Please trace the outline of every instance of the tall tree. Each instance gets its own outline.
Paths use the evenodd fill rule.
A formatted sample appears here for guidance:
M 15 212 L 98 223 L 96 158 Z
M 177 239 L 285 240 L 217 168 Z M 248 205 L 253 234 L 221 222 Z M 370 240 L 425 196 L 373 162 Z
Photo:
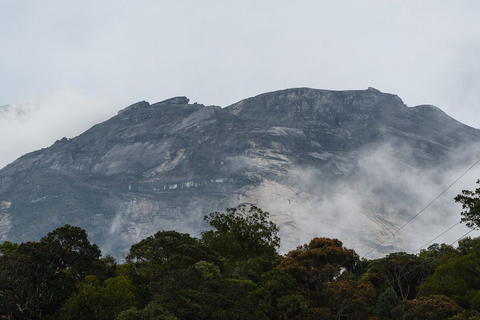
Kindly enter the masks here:
M 88 240 L 86 232 L 82 228 L 66 225 L 51 232 L 39 241 L 22 243 L 17 249 L 10 250 L 0 257 L 0 306 L 0 310 L 4 315 L 20 319 L 40 319 L 58 311 L 60 307 L 76 288 L 76 283 L 89 274 L 95 273 L 99 263 L 100 251 L 96 245 L 91 244 Z
M 462 216 L 461 221 L 466 223 L 467 226 L 473 229 L 480 229 L 480 188 L 477 188 L 473 191 L 467 190 L 463 190 L 461 194 L 460 194 L 455 197 L 455 201 L 462 204 L 462 209 L 465 209 L 461 213 Z M 477 184 L 480 184 L 480 179 L 477 180 Z
M 67 301 L 60 316 L 60 320 L 76 320 L 91 319 L 114 320 L 119 313 L 133 307 L 138 306 L 134 293 L 134 288 L 131 280 L 125 275 L 120 275 L 106 280 L 102 283 L 94 276 L 88 276 L 81 282 L 77 285 L 78 289 Z
M 279 228 L 272 222 L 268 220 L 270 214 L 255 206 L 240 205 L 238 208 L 228 208 L 226 213 L 213 212 L 204 218 L 214 229 L 202 233 L 202 238 L 203 242 L 225 257 L 235 259 L 246 259 L 266 255 L 274 255 L 280 244 L 280 239 L 278 236 Z
M 480 243 L 477 241 L 467 241 L 477 243 L 471 248 L 467 249 L 462 245 L 463 250 L 465 250 L 467 254 L 453 253 L 446 255 L 440 259 L 440 263 L 431 277 L 419 288 L 422 294 L 428 295 L 437 294 L 442 294 L 449 297 L 461 306 L 465 308 L 474 308 L 480 311 L 480 280 L 479 276 L 480 266 Z
M 374 301 L 375 303 L 375 290 L 372 284 L 366 281 L 359 283 L 355 281 L 347 279 L 342 279 L 327 283 L 322 293 L 324 306 L 330 308 L 334 320 L 345 320 L 349 319 L 360 320 L 366 320 L 372 312 Z
M 338 278 L 343 271 L 353 271 L 359 259 L 358 255 L 352 250 L 344 247 L 342 242 L 337 239 L 321 238 L 313 238 L 310 243 L 299 247 L 295 250 L 290 251 L 287 255 L 281 262 L 278 268 L 285 271 L 295 278 L 300 287 L 300 291 L 303 293 L 307 300 L 310 300 L 312 306 L 315 306 L 320 300 L 319 293 L 322 291 L 325 284 Z
M 400 301 L 392 287 L 387 287 L 387 289 L 381 293 L 378 297 L 376 305 L 375 312 L 376 316 L 381 320 L 392 319 L 392 310 L 398 305 Z
M 238 208 L 228 208 L 226 213 L 213 212 L 204 218 L 214 229 L 202 233 L 202 242 L 220 254 L 225 263 L 224 274 L 229 277 L 235 278 L 248 279 L 252 280 L 256 282 L 260 281 L 261 274 L 275 267 L 281 259 L 277 252 L 280 242 L 278 235 L 279 229 L 273 222 L 268 220 L 270 214 L 255 206 L 240 205 Z
M 219 273 L 222 266 L 218 254 L 195 238 L 175 231 L 160 231 L 132 246 L 126 260 L 132 267 L 132 277 L 140 302 L 145 305 L 154 300 L 159 306 L 183 319 L 193 319 L 194 315 L 200 313 L 201 305 L 198 292 L 204 284 L 203 275 L 211 272 L 214 279 L 213 274 Z
M 366 278 L 369 281 L 373 283 L 375 287 L 383 291 L 388 286 L 392 288 L 400 299 L 404 300 L 418 298 L 418 293 L 415 288 L 422 284 L 435 270 L 437 264 L 437 260 L 432 258 L 422 258 L 416 255 L 400 252 L 388 254 L 385 258 L 378 259 L 371 262 Z
M 462 311 L 461 307 L 453 301 L 447 297 L 442 295 L 434 295 L 426 297 L 420 297 L 419 299 L 402 301 L 393 311 L 393 320 L 446 320 L 458 314 Z

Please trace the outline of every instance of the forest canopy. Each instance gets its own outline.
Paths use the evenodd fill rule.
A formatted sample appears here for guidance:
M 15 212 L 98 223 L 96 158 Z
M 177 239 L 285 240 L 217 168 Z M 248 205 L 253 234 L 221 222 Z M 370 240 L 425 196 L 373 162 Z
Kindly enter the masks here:
M 317 237 L 284 255 L 278 253 L 280 241 L 278 227 L 269 220 L 269 214 L 256 206 L 243 206 L 227 209 L 225 213 L 214 212 L 204 218 L 212 227 L 199 238 L 174 231 L 160 231 L 132 246 L 124 261 L 118 263 L 110 256 L 102 257 L 100 249 L 89 241 L 84 229 L 68 225 L 54 230 L 39 240 L 18 244 L 7 241 L 0 245 L 0 319 L 109 319 L 113 320 L 148 319 L 227 319 L 311 319 L 341 320 L 346 319 L 370 320 L 425 319 L 480 319 L 480 282 L 477 274 L 480 263 L 480 238 L 465 238 L 459 241 L 457 246 L 435 244 L 416 255 L 397 251 L 379 259 L 361 259 L 353 249 L 346 248 L 340 240 L 321 237 Z M 478 195 L 466 193 L 460 200 L 471 210 L 477 210 L 467 199 Z

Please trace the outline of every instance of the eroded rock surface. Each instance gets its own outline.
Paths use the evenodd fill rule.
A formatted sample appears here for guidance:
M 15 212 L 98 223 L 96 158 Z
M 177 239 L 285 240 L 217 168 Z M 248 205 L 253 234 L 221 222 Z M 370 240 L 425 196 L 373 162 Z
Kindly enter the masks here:
M 333 91 L 299 88 L 267 93 L 241 101 L 225 108 L 192 104 L 184 97 L 177 97 L 153 104 L 143 101 L 129 106 L 107 121 L 95 126 L 73 139 L 63 138 L 49 147 L 23 156 L 0 171 L 0 240 L 20 241 L 39 238 L 54 228 L 67 223 L 85 228 L 91 237 L 104 251 L 118 257 L 134 243 L 158 230 L 173 229 L 198 236 L 206 227 L 202 220 L 205 214 L 243 203 L 254 203 L 271 212 L 282 229 L 283 248 L 287 249 L 329 232 L 345 241 L 357 241 L 353 248 L 370 248 L 378 244 L 381 238 L 410 217 L 420 200 L 415 190 L 408 190 L 409 182 L 400 177 L 395 182 L 395 174 L 410 172 L 414 175 L 450 169 L 452 156 L 458 153 L 458 148 L 480 142 L 480 131 L 461 124 L 433 106 L 407 107 L 399 97 L 372 89 L 356 91 Z M 387 243 L 378 249 L 385 251 L 392 250 L 397 243 Z

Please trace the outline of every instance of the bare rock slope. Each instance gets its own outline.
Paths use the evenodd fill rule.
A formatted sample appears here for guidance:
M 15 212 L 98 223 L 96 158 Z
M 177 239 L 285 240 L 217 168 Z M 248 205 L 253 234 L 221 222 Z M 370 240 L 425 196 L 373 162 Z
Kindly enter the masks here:
M 367 249 L 378 244 L 381 238 L 410 217 L 418 199 L 400 176 L 395 182 L 395 175 L 402 172 L 425 173 L 452 167 L 450 160 L 457 153 L 460 146 L 468 146 L 480 140 L 480 131 L 461 124 L 433 106 L 407 107 L 399 97 L 370 88 L 362 91 L 333 91 L 299 88 L 268 93 L 246 99 L 225 108 L 192 104 L 183 96 L 152 104 L 143 101 L 129 106 L 107 121 L 93 127 L 76 138 L 59 140 L 50 147 L 27 154 L 0 170 L 0 240 L 23 241 L 38 238 L 54 228 L 67 223 L 84 227 L 93 241 L 101 246 L 104 252 L 118 256 L 133 243 L 158 230 L 172 229 L 197 235 L 206 227 L 202 220 L 205 214 L 243 203 L 253 203 L 270 211 L 282 230 L 283 246 L 288 249 L 311 236 L 335 236 L 357 241 L 356 245 Z M 384 244 L 379 250 L 388 251 L 392 244 Z

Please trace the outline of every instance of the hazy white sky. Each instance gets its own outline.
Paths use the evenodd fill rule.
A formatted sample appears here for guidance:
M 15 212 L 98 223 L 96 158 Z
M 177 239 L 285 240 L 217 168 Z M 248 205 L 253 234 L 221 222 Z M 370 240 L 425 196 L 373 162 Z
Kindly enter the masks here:
M 225 106 L 244 98 L 265 92 L 293 87 L 307 87 L 338 90 L 376 88 L 382 91 L 397 94 L 410 106 L 427 103 L 438 106 L 454 118 L 480 129 L 480 62 L 480 1 L 447 1 L 437 0 L 407 1 L 368 0 L 334 1 L 143 1 L 14 1 L 0 0 L 0 105 L 10 105 L 0 109 L 0 168 L 26 152 L 51 145 L 57 139 L 76 136 L 98 122 L 115 115 L 118 110 L 140 100 L 154 102 L 183 94 L 195 102 Z

